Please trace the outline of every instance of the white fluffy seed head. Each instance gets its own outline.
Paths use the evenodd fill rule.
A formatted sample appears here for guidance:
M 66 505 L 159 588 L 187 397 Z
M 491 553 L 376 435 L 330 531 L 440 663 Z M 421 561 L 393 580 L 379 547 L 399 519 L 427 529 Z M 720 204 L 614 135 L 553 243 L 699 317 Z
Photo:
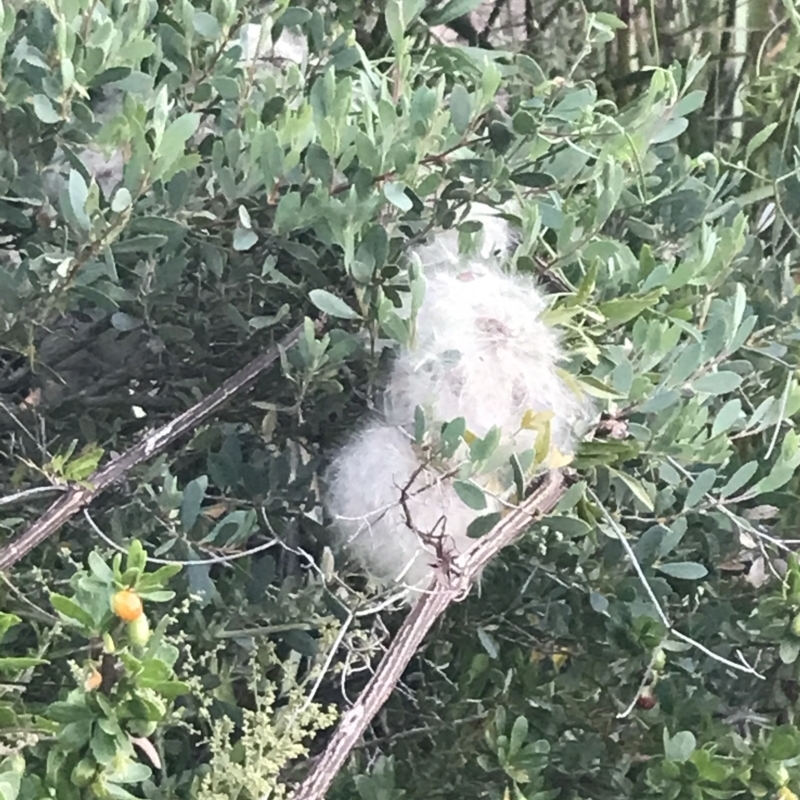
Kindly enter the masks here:
M 443 423 L 462 416 L 471 432 L 483 438 L 493 426 L 501 428 L 501 444 L 506 453 L 531 449 L 537 433 L 519 428 L 526 411 L 551 412 L 551 446 L 570 455 L 593 410 L 590 402 L 574 393 L 557 372 L 563 354 L 557 333 L 540 319 L 548 304 L 533 279 L 504 272 L 499 264 L 513 243 L 509 225 L 485 206 L 475 205 L 468 218 L 483 222 L 481 248 L 469 259 L 459 252 L 457 231 L 448 231 L 413 249 L 424 268 L 427 287 L 424 302 L 417 318 L 414 346 L 401 352 L 395 360 L 384 397 L 384 421 L 368 423 L 335 457 L 328 476 L 327 506 L 340 539 L 372 578 L 411 587 L 410 600 L 432 581 L 437 556 L 429 536 L 444 533 L 446 553 L 461 554 L 473 543 L 465 534 L 475 517 L 500 508 L 499 502 L 487 494 L 489 508 L 476 513 L 458 498 L 448 478 L 429 467 L 413 481 L 406 505 L 413 525 L 407 523 L 402 491 L 423 463 L 409 436 L 417 405 L 423 408 L 429 421 Z M 480 476 L 476 481 L 486 488 L 492 476 Z
M 431 467 L 420 470 L 422 461 L 408 433 L 381 421 L 371 421 L 341 449 L 325 476 L 328 510 L 335 520 L 338 538 L 370 576 L 382 582 L 397 584 L 407 588 L 411 599 L 430 584 L 437 559 L 437 545 L 445 553 L 453 555 L 465 552 L 472 542 L 465 533 L 476 514 L 458 498 L 450 483 Z
M 415 406 L 420 405 L 432 419 L 441 422 L 464 416 L 468 429 L 482 438 L 494 425 L 500 427 L 505 441 L 516 435 L 525 412 L 551 411 L 551 442 L 563 453 L 573 452 L 578 427 L 588 417 L 589 405 L 564 382 L 557 369 L 563 356 L 556 331 L 539 319 L 547 304 L 532 279 L 506 274 L 490 265 L 470 261 L 460 272 L 448 271 L 433 273 L 427 280 L 426 297 L 417 319 L 416 346 L 398 355 L 385 396 L 386 418 L 394 424 L 408 424 L 413 418 Z M 523 447 L 531 447 L 531 432 L 518 441 Z

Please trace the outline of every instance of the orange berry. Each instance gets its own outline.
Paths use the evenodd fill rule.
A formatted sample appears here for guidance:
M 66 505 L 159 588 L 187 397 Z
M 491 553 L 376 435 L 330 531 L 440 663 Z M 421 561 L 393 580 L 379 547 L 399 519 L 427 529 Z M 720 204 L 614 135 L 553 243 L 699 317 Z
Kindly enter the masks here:
M 90 692 L 96 690 L 102 684 L 102 677 L 99 671 L 94 668 L 85 680 L 84 685 L 85 691 Z
M 143 614 L 143 605 L 141 600 L 137 593 L 131 589 L 125 589 L 118 592 L 113 596 L 111 605 L 113 611 L 118 617 L 127 622 L 131 622 L 139 617 Z

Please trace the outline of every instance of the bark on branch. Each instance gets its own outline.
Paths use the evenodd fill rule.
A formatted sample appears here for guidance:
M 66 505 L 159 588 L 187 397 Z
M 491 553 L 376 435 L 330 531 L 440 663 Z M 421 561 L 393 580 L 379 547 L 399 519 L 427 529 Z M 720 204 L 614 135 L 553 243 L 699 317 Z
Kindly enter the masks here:
M 546 475 L 540 487 L 526 500 L 466 552 L 454 559 L 454 576 L 447 578 L 438 576 L 432 590 L 422 598 L 408 615 L 375 673 L 356 702 L 343 716 L 325 750 L 313 769 L 291 796 L 291 800 L 322 800 L 340 769 L 372 720 L 385 703 L 430 629 L 450 604 L 466 596 L 476 575 L 502 549 L 513 542 L 537 519 L 552 510 L 567 488 L 564 473 L 553 471 Z
M 215 391 L 168 423 L 147 434 L 140 442 L 112 460 L 90 476 L 86 486 L 75 485 L 57 501 L 23 533 L 0 550 L 0 571 L 6 571 L 35 547 L 52 535 L 65 523 L 106 489 L 125 477 L 129 471 L 163 450 L 185 433 L 195 429 L 201 422 L 215 412 L 236 394 L 249 385 L 263 372 L 279 359 L 281 351 L 293 345 L 304 331 L 301 323 L 281 340 L 222 383 Z

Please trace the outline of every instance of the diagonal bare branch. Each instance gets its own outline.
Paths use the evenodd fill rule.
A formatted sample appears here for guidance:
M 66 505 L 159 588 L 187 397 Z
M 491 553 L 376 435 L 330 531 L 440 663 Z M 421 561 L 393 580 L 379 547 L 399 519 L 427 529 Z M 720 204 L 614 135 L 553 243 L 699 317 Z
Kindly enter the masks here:
M 90 503 L 107 488 L 124 478 L 130 470 L 163 450 L 185 433 L 194 429 L 235 395 L 250 384 L 279 358 L 281 351 L 295 344 L 304 330 L 301 323 L 279 341 L 223 382 L 216 390 L 168 423 L 150 432 L 138 443 L 95 472 L 87 481 L 86 485 L 75 485 L 17 538 L 0 549 L 0 571 L 6 571 L 33 549 L 54 533 L 73 516 Z
M 438 573 L 432 589 L 422 597 L 407 617 L 376 671 L 357 701 L 343 716 L 324 752 L 311 772 L 291 796 L 291 800 L 322 800 L 340 769 L 372 720 L 387 701 L 411 659 L 436 621 L 452 603 L 466 596 L 474 579 L 485 565 L 502 549 L 515 541 L 537 519 L 552 510 L 566 489 L 566 479 L 561 471 L 551 471 L 544 478 L 539 488 L 526 500 L 467 551 L 455 559 L 451 579 L 445 579 Z

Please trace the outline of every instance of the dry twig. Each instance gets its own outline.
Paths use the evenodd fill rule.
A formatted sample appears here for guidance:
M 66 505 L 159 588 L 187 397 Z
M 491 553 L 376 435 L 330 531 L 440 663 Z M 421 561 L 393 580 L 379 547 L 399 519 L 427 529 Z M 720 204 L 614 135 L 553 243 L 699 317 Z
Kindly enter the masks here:
M 74 485 L 23 533 L 0 550 L 0 571 L 6 571 L 33 549 L 53 534 L 72 517 L 91 502 L 106 489 L 124 478 L 132 469 L 163 450 L 182 435 L 194 429 L 241 390 L 249 385 L 263 372 L 279 359 L 281 351 L 291 346 L 300 338 L 304 327 L 301 323 L 276 344 L 252 360 L 209 395 L 165 425 L 149 433 L 138 443 L 95 472 L 84 485 Z
M 406 667 L 433 625 L 451 603 L 466 596 L 473 580 L 501 549 L 512 543 L 537 519 L 552 510 L 565 491 L 567 481 L 560 471 L 549 472 L 535 492 L 466 552 L 454 560 L 455 569 L 447 576 L 438 571 L 432 590 L 423 596 L 407 617 L 375 673 L 357 701 L 343 716 L 324 752 L 309 775 L 291 796 L 291 800 L 322 800 L 338 772 L 360 740 L 368 725 L 389 698 Z

